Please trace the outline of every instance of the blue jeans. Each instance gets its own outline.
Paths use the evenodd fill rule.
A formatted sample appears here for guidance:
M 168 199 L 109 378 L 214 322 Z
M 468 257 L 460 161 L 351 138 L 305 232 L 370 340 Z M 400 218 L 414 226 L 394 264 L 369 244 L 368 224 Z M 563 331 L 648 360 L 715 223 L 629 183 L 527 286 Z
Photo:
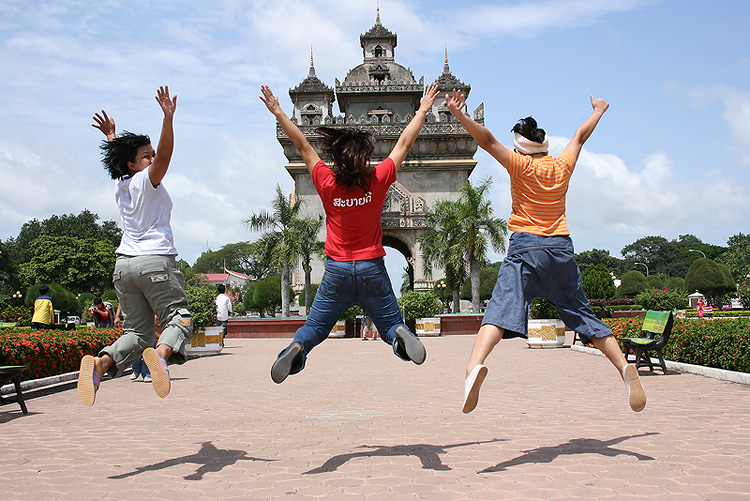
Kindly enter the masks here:
M 150 372 L 142 357 L 134 362 L 132 366 L 133 373 L 144 375 L 142 376 L 150 375 Z
M 222 327 L 222 338 L 225 338 L 227 333 L 228 324 L 228 320 L 217 320 L 215 324 L 218 326 Z
M 341 317 L 345 311 L 355 304 L 359 305 L 367 316 L 371 318 L 376 326 L 382 340 L 393 347 L 395 353 L 403 359 L 396 351 L 395 329 L 399 326 L 406 328 L 382 258 L 360 261 L 337 261 L 327 258 L 324 274 L 308 315 L 305 325 L 296 331 L 294 341 L 303 344 L 302 361 L 301 366 L 295 366 L 290 373 L 294 374 L 302 370 L 308 353 L 328 337 L 334 325 Z

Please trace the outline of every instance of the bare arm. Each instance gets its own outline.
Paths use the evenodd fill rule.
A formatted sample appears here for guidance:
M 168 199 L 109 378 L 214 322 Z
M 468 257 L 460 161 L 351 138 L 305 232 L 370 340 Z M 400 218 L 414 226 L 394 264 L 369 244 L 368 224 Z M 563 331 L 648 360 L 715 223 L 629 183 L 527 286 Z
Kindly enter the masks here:
M 490 153 L 502 166 L 507 167 L 509 160 L 509 150 L 498 141 L 486 127 L 476 122 L 462 111 L 465 106 L 464 96 L 460 90 L 454 90 L 452 96 L 446 94 L 446 105 L 451 113 L 458 119 L 465 128 L 477 142 L 480 147 Z
M 106 136 L 108 141 L 111 141 L 116 138 L 116 133 L 115 122 L 113 118 L 109 117 L 105 111 L 101 109 L 101 116 L 98 112 L 94 114 L 93 119 L 96 122 L 91 126 L 98 129 Z
M 173 116 L 176 109 L 177 95 L 170 99 L 168 86 L 158 88 L 156 98 L 164 113 L 164 116 L 160 138 L 155 156 L 153 161 L 149 167 L 149 177 L 153 186 L 157 186 L 166 174 L 170 163 L 174 145 Z
M 421 99 L 420 106 L 412 120 L 402 132 L 393 150 L 389 156 L 393 161 L 398 172 L 401 164 L 413 146 L 424 122 L 427 112 L 431 109 L 438 94 L 437 85 L 433 84 L 426 89 L 424 97 Z
M 315 165 L 321 160 L 315 149 L 309 143 L 301 131 L 282 110 L 279 104 L 278 98 L 271 90 L 268 86 L 261 85 L 262 96 L 260 98 L 266 106 L 270 112 L 274 115 L 284 131 L 300 153 L 307 167 L 309 173 L 311 174 Z
M 592 96 L 590 96 L 593 110 L 591 114 L 587 119 L 577 130 L 573 138 L 564 150 L 573 153 L 577 158 L 583 145 L 591 135 L 604 113 L 609 108 L 609 103 L 602 98 L 596 99 Z

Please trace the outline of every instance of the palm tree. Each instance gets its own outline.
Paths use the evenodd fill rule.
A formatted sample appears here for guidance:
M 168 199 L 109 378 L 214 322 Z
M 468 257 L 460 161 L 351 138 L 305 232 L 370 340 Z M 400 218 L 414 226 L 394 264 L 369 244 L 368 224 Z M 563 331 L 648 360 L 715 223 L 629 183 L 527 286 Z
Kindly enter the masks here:
M 457 236 L 460 230 L 457 220 L 458 214 L 457 202 L 451 201 L 439 201 L 427 218 L 427 224 L 432 228 L 419 237 L 420 244 L 423 254 L 423 272 L 430 277 L 434 265 L 442 268 L 445 273 L 445 283 L 452 291 L 453 313 L 458 313 L 460 309 L 460 299 L 459 294 L 461 287 L 466 279 L 466 266 L 464 250 L 457 243 Z
M 312 218 L 298 219 L 294 220 L 291 226 L 292 232 L 292 237 L 291 239 L 293 251 L 302 261 L 302 267 L 305 277 L 305 310 L 308 315 L 309 313 L 313 298 L 311 292 L 311 275 L 312 267 L 311 265 L 313 256 L 324 257 L 324 242 L 318 240 L 317 236 L 323 226 L 324 219 L 321 214 L 317 218 Z
M 290 306 L 291 286 L 290 273 L 291 265 L 297 257 L 295 242 L 296 237 L 294 228 L 300 212 L 303 200 L 292 201 L 283 192 L 278 184 L 276 190 L 276 195 L 272 202 L 272 212 L 263 210 L 253 214 L 243 223 L 251 230 L 256 231 L 267 230 L 260 240 L 270 256 L 281 266 L 282 310 L 282 315 L 286 317 L 290 316 Z
M 480 290 L 480 264 L 487 260 L 489 247 L 498 252 L 505 252 L 505 238 L 507 231 L 505 220 L 494 217 L 492 206 L 486 196 L 492 185 L 492 177 L 486 177 L 476 188 L 468 181 L 462 186 L 458 200 L 446 203 L 443 207 L 439 202 L 434 213 L 434 231 L 438 234 L 427 236 L 430 232 L 425 233 L 423 246 L 428 253 L 432 252 L 436 263 L 442 263 L 446 270 L 446 275 L 451 274 L 451 279 L 458 279 L 468 262 L 472 293 L 472 311 L 479 314 Z

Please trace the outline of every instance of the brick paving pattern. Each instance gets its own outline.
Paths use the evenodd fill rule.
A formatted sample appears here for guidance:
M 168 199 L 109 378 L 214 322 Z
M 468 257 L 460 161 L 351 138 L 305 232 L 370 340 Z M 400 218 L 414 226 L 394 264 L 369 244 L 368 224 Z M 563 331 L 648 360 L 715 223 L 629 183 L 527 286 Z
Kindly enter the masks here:
M 23 416 L 15 402 L 0 406 L 0 483 L 3 499 L 221 499 L 432 500 L 559 499 L 750 499 L 750 387 L 689 374 L 641 375 L 649 400 L 645 410 L 638 414 L 629 411 L 622 382 L 606 359 L 565 349 L 529 350 L 521 339 L 503 341 L 488 360 L 489 373 L 476 410 L 467 416 L 461 413 L 464 369 L 475 336 L 423 338 L 429 357 L 423 366 L 400 362 L 382 342 L 332 338 L 314 350 L 304 371 L 276 386 L 268 374 L 276 354 L 290 341 L 283 339 L 229 339 L 223 354 L 172 367 L 172 393 L 162 401 L 147 383 L 130 381 L 127 377 L 104 381 L 93 408 L 81 406 L 73 389 L 26 400 L 31 414 Z

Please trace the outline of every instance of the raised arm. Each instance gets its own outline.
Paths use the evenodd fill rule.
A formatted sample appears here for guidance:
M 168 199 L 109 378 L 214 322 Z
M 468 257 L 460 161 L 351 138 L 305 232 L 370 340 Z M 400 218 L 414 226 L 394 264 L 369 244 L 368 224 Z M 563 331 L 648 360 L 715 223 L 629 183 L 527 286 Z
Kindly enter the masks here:
M 95 113 L 93 117 L 95 123 L 90 125 L 100 130 L 106 136 L 108 141 L 111 141 L 116 138 L 116 130 L 115 123 L 114 119 L 108 116 L 105 110 L 101 110 L 101 116 L 99 113 Z
M 602 98 L 596 99 L 592 96 L 590 97 L 593 110 L 591 114 L 587 119 L 577 130 L 573 138 L 564 150 L 574 153 L 577 158 L 583 145 L 593 132 L 599 121 L 608 108 L 610 104 Z
M 284 131 L 300 153 L 307 167 L 309 173 L 312 174 L 313 168 L 321 159 L 315 150 L 309 143 L 301 131 L 282 110 L 279 104 L 278 98 L 267 85 L 261 85 L 262 96 L 260 98 L 266 106 L 270 112 L 274 115 Z
M 431 109 L 438 94 L 437 85 L 432 83 L 425 91 L 425 95 L 421 100 L 419 108 L 411 121 L 402 132 L 393 150 L 389 156 L 393 161 L 398 172 L 401 164 L 413 146 L 424 122 L 427 112 Z
M 149 177 L 153 186 L 157 186 L 166 174 L 170 163 L 174 145 L 173 116 L 176 109 L 176 105 L 177 95 L 170 99 L 168 86 L 158 88 L 155 98 L 164 112 L 164 116 L 160 138 L 154 159 L 149 168 Z
M 507 167 L 509 160 L 509 150 L 498 141 L 486 127 L 476 122 L 469 116 L 462 111 L 465 106 L 464 96 L 460 90 L 454 90 L 452 96 L 446 93 L 446 105 L 449 111 L 454 115 L 477 142 L 480 147 L 488 152 L 503 166 Z

